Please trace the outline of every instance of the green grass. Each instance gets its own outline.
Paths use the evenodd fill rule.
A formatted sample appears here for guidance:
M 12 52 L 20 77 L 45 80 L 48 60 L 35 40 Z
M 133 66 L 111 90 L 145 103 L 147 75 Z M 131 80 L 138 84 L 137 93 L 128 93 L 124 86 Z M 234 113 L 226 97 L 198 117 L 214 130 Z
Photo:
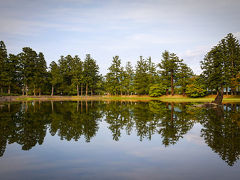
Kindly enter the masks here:
M 21 97 L 17 98 L 14 100 L 19 101 L 29 101 L 38 100 L 39 98 L 25 97 Z
M 166 96 L 160 97 L 140 96 L 91 96 L 86 97 L 68 96 L 64 96 L 60 97 L 56 96 L 53 97 L 49 96 L 44 96 L 40 97 L 18 97 L 14 100 L 19 101 L 24 101 L 43 100 L 47 101 L 52 100 L 56 100 L 61 101 L 68 100 L 72 101 L 83 100 L 113 100 L 118 101 L 116 100 L 142 101 L 159 100 L 165 102 L 210 102 L 214 100 L 214 96 L 210 97 L 194 98 L 179 96 Z M 223 102 L 240 102 L 240 97 L 229 97 L 223 99 Z

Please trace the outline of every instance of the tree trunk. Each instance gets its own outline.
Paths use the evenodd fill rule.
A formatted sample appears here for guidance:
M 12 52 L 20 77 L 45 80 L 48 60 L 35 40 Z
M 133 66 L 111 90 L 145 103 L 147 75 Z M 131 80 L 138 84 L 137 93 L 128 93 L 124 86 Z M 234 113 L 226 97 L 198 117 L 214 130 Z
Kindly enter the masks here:
M 25 92 L 24 94 L 24 86 L 22 89 L 22 94 L 24 97 Z
M 81 83 L 81 97 L 83 94 L 82 95 L 83 92 L 83 87 Z
M 91 97 L 93 94 L 93 90 L 91 88 Z
M 88 85 L 86 83 L 86 97 L 88 94 Z
M 228 87 L 226 87 L 226 95 L 228 95 Z
M 39 96 L 41 96 L 41 88 L 39 88 Z
M 79 96 L 79 87 L 77 83 L 77 96 Z
M 166 95 L 169 95 L 169 89 L 166 89 Z
M 8 93 L 10 96 L 11 93 L 10 84 L 8 87 Z
M 1 94 L 3 94 L 3 88 L 1 86 Z
M 54 94 L 54 86 L 52 84 L 52 89 L 51 96 L 55 95 Z
M 34 87 L 34 96 L 36 96 L 35 88 L 35 84 Z
M 26 90 L 26 96 L 28 96 L 28 88 L 27 84 L 25 88 Z
M 174 91 L 173 80 L 173 72 L 171 72 L 171 95 L 173 96 L 174 95 Z
M 185 93 L 185 89 L 183 89 L 183 96 L 187 95 Z
M 214 101 L 211 102 L 213 103 L 217 103 L 215 104 L 221 105 L 222 104 L 223 96 L 223 88 L 220 89 L 222 90 L 217 90 L 217 95 Z

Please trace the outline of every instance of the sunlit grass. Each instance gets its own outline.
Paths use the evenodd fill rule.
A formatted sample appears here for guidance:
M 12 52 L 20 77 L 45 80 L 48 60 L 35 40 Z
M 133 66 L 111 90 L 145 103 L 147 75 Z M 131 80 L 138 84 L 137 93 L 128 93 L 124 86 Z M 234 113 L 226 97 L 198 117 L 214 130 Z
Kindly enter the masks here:
M 157 97 L 143 96 L 137 96 L 133 95 L 135 96 L 50 96 L 30 97 L 24 97 L 22 96 L 15 99 L 17 101 L 26 101 L 41 100 L 50 101 L 48 100 L 61 101 L 65 101 L 70 100 L 68 101 L 93 100 L 111 100 L 115 101 L 120 100 L 125 101 L 123 100 L 136 101 L 146 101 L 157 100 L 165 102 L 210 102 L 214 100 L 215 96 L 215 95 L 208 96 L 199 98 L 191 98 L 186 96 L 178 95 L 170 96 L 172 95 L 166 96 Z M 225 96 L 223 100 L 223 102 L 240 102 L 240 96 Z

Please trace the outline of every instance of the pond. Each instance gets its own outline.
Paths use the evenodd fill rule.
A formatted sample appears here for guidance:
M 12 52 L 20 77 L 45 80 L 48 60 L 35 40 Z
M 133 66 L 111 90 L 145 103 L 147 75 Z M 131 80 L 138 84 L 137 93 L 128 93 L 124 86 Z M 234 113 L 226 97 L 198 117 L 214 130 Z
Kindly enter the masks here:
M 165 103 L 158 101 L 141 102 L 113 101 L 97 101 L 55 102 L 51 101 L 47 102 L 33 101 L 34 102 L 9 103 L 0 106 L 0 179 L 129 179 L 200 179 L 240 179 L 240 130 L 240 104 L 225 104 L 219 108 L 203 108 L 190 103 Z

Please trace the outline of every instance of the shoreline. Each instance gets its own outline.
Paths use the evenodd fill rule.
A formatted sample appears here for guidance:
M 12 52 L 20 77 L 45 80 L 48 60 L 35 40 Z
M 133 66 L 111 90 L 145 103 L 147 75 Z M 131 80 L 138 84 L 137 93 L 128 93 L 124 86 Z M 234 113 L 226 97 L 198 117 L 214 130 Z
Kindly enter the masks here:
M 215 96 L 216 95 L 210 95 L 205 97 L 197 98 L 191 98 L 186 96 L 178 95 L 171 96 L 171 95 L 166 96 L 166 95 L 160 97 L 140 96 L 135 95 L 129 96 L 50 96 L 43 95 L 39 96 L 4 96 L 0 97 L 0 102 L 7 102 L 28 101 L 37 101 L 35 100 L 42 101 L 81 101 L 92 100 L 113 101 L 148 101 L 157 100 L 165 102 L 210 102 L 214 100 Z M 223 102 L 240 102 L 240 96 L 226 95 L 224 95 Z

